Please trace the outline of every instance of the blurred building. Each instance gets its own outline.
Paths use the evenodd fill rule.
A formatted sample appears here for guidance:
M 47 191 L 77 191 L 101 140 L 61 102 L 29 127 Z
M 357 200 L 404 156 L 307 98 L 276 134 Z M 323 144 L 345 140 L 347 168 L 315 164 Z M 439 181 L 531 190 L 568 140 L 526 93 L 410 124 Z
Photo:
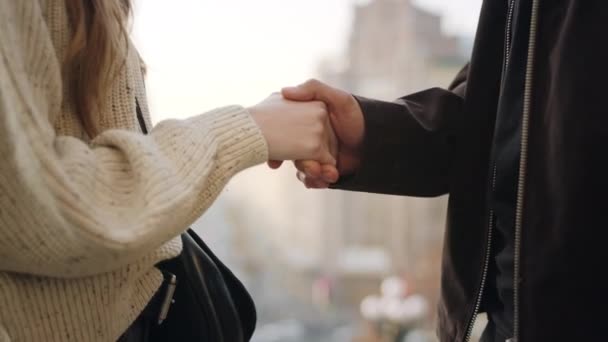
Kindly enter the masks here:
M 347 302 L 356 301 L 378 283 L 379 277 L 390 274 L 404 275 L 415 286 L 414 290 L 426 296 L 435 305 L 438 293 L 441 250 L 445 217 L 445 198 L 435 199 L 420 199 L 342 192 L 327 197 L 327 205 L 332 214 L 327 216 L 330 238 L 326 239 L 325 264 L 326 272 L 338 275 L 342 279 L 341 286 L 346 289 L 343 293 Z M 338 63 L 325 63 L 320 66 L 320 79 L 356 94 L 387 100 L 392 100 L 400 96 L 434 86 L 446 87 L 467 60 L 468 50 L 464 39 L 444 35 L 441 30 L 441 17 L 416 7 L 410 0 L 376 0 L 356 7 L 351 37 L 345 59 Z
M 321 77 L 334 84 L 338 84 L 357 94 L 383 99 L 393 99 L 406 94 L 430 87 L 439 86 L 447 86 L 454 75 L 467 60 L 470 50 L 470 39 L 445 35 L 441 30 L 441 17 L 421 9 L 410 0 L 373 0 L 367 4 L 356 6 L 353 25 L 346 58 L 335 63 L 325 63 L 320 66 Z

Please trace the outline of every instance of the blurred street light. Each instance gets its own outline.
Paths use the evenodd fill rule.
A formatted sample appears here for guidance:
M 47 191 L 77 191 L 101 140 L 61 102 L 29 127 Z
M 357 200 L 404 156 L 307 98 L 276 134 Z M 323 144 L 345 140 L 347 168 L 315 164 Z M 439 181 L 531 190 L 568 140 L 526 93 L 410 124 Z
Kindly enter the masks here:
M 377 333 L 388 341 L 398 341 L 423 322 L 429 311 L 428 301 L 423 296 L 416 294 L 408 295 L 407 290 L 407 282 L 401 278 L 397 277 L 388 277 L 382 283 L 380 289 L 380 295 L 369 295 L 362 300 L 360 306 L 360 311 L 363 318 L 372 323 L 378 329 Z

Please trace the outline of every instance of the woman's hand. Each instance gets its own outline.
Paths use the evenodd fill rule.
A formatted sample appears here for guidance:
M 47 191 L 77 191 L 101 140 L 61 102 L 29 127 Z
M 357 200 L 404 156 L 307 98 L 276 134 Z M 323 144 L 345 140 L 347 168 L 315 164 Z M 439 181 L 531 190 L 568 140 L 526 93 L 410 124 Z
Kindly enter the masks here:
M 269 150 L 269 159 L 278 161 L 289 160 L 315 160 L 322 164 L 336 165 L 337 141 L 330 124 L 327 106 L 321 101 L 299 102 L 286 100 L 279 94 L 274 94 L 248 110 L 260 128 L 267 142 Z
M 298 179 L 304 183 L 306 187 L 323 189 L 336 182 L 340 176 L 350 175 L 356 172 L 361 162 L 361 152 L 365 131 L 365 125 L 362 110 L 354 97 L 345 91 L 329 86 L 316 80 L 311 80 L 296 87 L 290 87 L 282 89 L 282 94 L 285 98 L 295 101 L 323 101 L 327 106 L 330 113 L 330 121 L 338 142 L 338 147 L 334 155 L 337 159 L 337 165 L 330 165 L 321 163 L 317 160 L 296 160 L 295 165 L 298 170 Z M 272 168 L 277 168 L 281 166 L 281 161 L 271 161 L 268 165 Z

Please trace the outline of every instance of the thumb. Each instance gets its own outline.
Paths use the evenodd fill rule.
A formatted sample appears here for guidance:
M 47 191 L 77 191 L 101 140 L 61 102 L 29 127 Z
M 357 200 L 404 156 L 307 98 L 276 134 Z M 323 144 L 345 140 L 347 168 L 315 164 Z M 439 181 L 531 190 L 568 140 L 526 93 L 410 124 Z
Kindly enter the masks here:
M 287 87 L 282 89 L 282 94 L 286 99 L 296 101 L 312 101 L 314 100 L 327 102 L 329 96 L 328 95 L 329 91 L 331 88 L 323 83 L 317 80 L 312 79 L 302 84 L 295 87 Z
M 314 92 L 309 89 L 303 85 L 293 87 L 287 87 L 283 88 L 281 92 L 284 98 L 288 100 L 297 101 L 309 101 L 314 100 L 314 96 L 315 96 Z

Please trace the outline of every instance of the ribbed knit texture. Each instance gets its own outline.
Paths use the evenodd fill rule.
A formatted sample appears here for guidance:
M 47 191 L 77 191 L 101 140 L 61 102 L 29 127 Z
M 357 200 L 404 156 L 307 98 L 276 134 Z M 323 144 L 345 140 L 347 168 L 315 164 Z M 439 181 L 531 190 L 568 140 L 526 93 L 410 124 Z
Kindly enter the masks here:
M 107 110 L 97 120 L 102 133 L 90 142 L 73 110 L 72 102 L 61 77 L 61 63 L 70 35 L 64 0 L 0 0 L 0 342 L 65 341 L 115 341 L 143 309 L 162 281 L 161 274 L 153 267 L 157 262 L 176 256 L 181 250 L 180 239 L 176 237 L 205 211 L 231 177 L 240 170 L 267 160 L 267 147 L 259 129 L 246 110 L 238 106 L 225 107 L 185 120 L 162 121 L 146 137 L 139 132 L 135 107 L 136 96 L 150 128 L 139 58 L 131 46 L 127 66 L 115 80 L 106 104 Z

